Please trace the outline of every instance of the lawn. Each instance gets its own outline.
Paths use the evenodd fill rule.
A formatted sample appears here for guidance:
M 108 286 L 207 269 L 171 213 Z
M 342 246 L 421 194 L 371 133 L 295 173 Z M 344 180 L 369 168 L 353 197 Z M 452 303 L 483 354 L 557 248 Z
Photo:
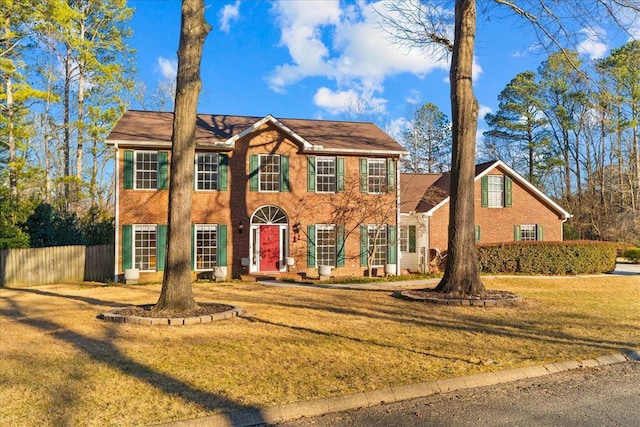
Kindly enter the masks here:
M 245 309 L 245 316 L 207 324 L 176 327 L 117 324 L 100 321 L 95 316 L 113 307 L 156 302 L 161 286 L 56 285 L 17 289 L 0 289 L 0 425 L 143 425 L 204 416 L 228 410 L 246 409 L 469 374 L 557 361 L 585 359 L 640 348 L 640 280 L 636 277 L 604 276 L 557 278 L 483 278 L 487 288 L 510 291 L 524 297 L 524 302 L 514 307 L 448 307 L 394 299 L 390 292 L 261 286 L 254 283 L 210 283 L 193 285 L 198 301 L 238 305 Z

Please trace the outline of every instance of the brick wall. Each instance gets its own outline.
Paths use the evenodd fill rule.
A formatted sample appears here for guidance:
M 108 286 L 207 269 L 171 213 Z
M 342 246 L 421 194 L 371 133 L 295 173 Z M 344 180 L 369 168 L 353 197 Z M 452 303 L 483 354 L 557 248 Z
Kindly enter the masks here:
M 307 192 L 307 155 L 301 154 L 298 144 L 290 140 L 270 124 L 265 124 L 261 129 L 236 142 L 236 148 L 229 154 L 228 191 L 195 191 L 193 197 L 192 224 L 218 223 L 228 225 L 228 268 L 230 276 L 235 277 L 244 272 L 241 263 L 242 258 L 249 256 L 251 218 L 255 211 L 264 205 L 273 205 L 282 209 L 288 216 L 289 230 L 289 254 L 296 259 L 296 269 L 314 274 L 316 269 L 307 269 L 307 243 L 304 233 L 308 224 L 331 223 L 332 194 Z M 120 186 L 119 191 L 120 224 L 166 224 L 168 200 L 168 190 L 126 190 L 122 188 L 123 178 L 123 156 L 121 152 L 118 169 Z M 249 159 L 252 154 L 269 154 L 289 155 L 290 192 L 250 192 Z M 360 244 L 358 223 L 346 226 L 345 267 L 334 270 L 336 275 L 363 275 L 359 257 Z M 359 156 L 345 157 L 345 185 L 358 185 L 359 167 Z M 296 222 L 301 223 L 301 240 L 294 242 L 291 227 Z M 141 280 L 160 280 L 163 273 L 141 273 Z M 120 246 L 117 251 L 119 271 L 122 271 L 122 251 Z M 386 196 L 390 203 L 394 204 L 395 194 Z M 394 215 L 388 223 L 395 223 Z M 240 233 L 240 223 L 243 227 Z

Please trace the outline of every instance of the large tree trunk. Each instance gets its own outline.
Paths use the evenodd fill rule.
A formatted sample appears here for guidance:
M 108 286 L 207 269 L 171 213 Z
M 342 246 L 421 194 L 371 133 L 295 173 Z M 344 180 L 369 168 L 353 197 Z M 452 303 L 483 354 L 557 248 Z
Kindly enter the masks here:
M 210 29 L 204 18 L 204 0 L 182 0 L 182 11 L 181 32 L 178 53 L 177 85 L 174 114 L 170 176 L 168 223 L 168 237 L 167 254 L 161 294 L 155 307 L 155 311 L 182 311 L 197 307 L 192 290 L 190 241 L 191 231 L 191 212 L 195 150 L 195 137 L 198 97 L 201 89 L 200 68 L 203 47 L 206 36 Z
M 440 292 L 471 295 L 482 294 L 485 290 L 479 275 L 474 233 L 474 196 L 475 150 L 478 110 L 478 105 L 473 93 L 472 72 L 476 23 L 476 13 L 475 0 L 455 0 L 455 39 L 450 72 L 453 136 L 449 223 L 448 236 L 448 252 L 447 263 L 444 275 L 436 290 Z

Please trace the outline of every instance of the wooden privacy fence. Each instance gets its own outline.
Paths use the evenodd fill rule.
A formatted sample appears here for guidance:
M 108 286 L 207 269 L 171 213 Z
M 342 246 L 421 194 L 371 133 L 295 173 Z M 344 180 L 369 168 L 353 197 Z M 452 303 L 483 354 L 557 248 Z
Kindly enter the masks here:
M 25 249 L 9 249 L 0 251 L 0 286 L 29 286 L 58 283 L 89 281 L 104 281 L 113 279 L 114 271 L 114 244 L 85 246 L 80 245 Z

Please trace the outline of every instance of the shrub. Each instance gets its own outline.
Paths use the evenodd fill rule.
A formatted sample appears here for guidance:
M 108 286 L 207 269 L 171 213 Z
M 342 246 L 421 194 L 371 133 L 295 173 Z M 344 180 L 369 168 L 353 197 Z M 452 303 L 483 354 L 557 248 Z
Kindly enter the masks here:
M 623 252 L 622 256 L 627 259 L 634 263 L 639 264 L 640 264 L 640 248 L 629 248 Z
M 588 274 L 608 272 L 615 270 L 616 253 L 616 245 L 612 243 L 585 241 L 570 241 L 566 242 L 516 242 L 480 245 L 477 248 L 480 271 L 487 273 L 511 273 L 560 275 L 571 274 Z

